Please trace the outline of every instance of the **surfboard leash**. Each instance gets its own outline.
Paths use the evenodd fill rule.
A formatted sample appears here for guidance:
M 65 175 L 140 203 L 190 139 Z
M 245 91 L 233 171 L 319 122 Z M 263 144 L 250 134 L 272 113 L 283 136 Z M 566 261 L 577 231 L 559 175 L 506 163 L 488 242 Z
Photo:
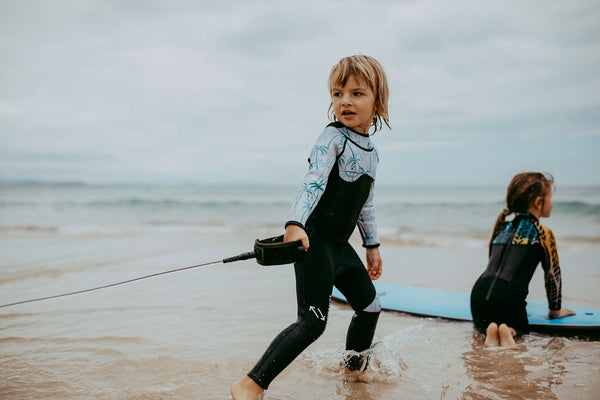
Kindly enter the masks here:
M 228 263 L 256 258 L 257 262 L 261 265 L 266 266 L 280 265 L 292 263 L 300 260 L 306 252 L 300 241 L 288 242 L 283 242 L 283 235 L 262 240 L 256 239 L 254 246 L 254 251 L 246 252 L 219 260 L 196 265 L 177 268 L 151 274 L 122 281 L 86 289 L 55 295 L 26 300 L 0 305 L 1 308 L 35 302 L 90 292 L 130 283 L 167 274 L 223 263 Z

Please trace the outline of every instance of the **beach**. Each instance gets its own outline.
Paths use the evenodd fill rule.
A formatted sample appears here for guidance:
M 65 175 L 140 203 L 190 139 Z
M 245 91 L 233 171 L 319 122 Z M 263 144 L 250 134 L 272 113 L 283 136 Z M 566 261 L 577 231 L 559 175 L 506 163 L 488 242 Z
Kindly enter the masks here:
M 293 266 L 266 267 L 249 260 L 198 267 L 80 294 L 0 308 L 0 399 L 228 399 L 230 385 L 245 375 L 278 332 L 297 318 Z M 183 188 L 44 186 L 0 186 L 0 304 L 4 304 L 102 286 L 179 268 L 211 262 L 251 250 L 255 239 L 281 234 L 294 188 Z M 369 372 L 349 377 L 338 368 L 352 311 L 344 304 L 332 303 L 325 333 L 273 382 L 264 399 L 562 399 L 596 399 L 600 389 L 600 343 L 594 338 L 528 334 L 512 349 L 483 349 L 482 339 L 469 322 L 458 322 L 386 312 L 380 316 Z M 487 262 L 487 236 L 502 205 L 503 188 L 469 190 L 448 188 L 409 189 L 383 189 L 376 202 L 382 244 L 383 282 L 468 292 Z M 563 280 L 563 305 L 600 308 L 600 232 L 600 190 L 576 188 L 556 192 L 554 216 L 541 222 L 553 228 L 558 242 Z M 530 299 L 546 300 L 540 267 L 530 283 Z M 359 238 L 355 235 L 351 242 L 363 257 Z

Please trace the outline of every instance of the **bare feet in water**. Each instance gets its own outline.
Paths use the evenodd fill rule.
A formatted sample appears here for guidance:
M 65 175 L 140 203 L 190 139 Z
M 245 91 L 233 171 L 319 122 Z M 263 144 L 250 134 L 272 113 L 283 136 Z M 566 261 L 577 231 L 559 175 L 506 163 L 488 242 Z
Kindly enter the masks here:
M 516 331 L 512 328 L 503 323 L 498 328 L 497 324 L 492 322 L 489 325 L 486 332 L 486 336 L 484 344 L 485 347 L 497 346 L 510 347 L 515 345 L 516 343 L 514 339 L 516 335 Z
M 498 346 L 499 344 L 498 327 L 496 323 L 493 322 L 488 325 L 487 331 L 486 329 L 486 336 L 484 344 L 485 348 L 486 347 Z
M 264 391 L 254 380 L 247 376 L 241 380 L 237 382 L 231 386 L 231 393 L 233 400 L 259 400 L 263 399 Z
M 514 336 L 516 336 L 516 331 L 512 328 L 508 326 L 505 324 L 501 324 L 498 329 L 498 334 L 499 332 L 501 346 L 508 347 L 515 346 L 516 344 L 515 339 L 514 341 Z

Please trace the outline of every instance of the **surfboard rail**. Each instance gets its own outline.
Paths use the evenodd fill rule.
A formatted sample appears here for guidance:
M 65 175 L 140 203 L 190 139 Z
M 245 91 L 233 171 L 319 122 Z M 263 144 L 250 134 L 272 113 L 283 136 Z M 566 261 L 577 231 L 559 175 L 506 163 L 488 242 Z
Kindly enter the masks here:
M 438 318 L 450 320 L 468 322 L 473 320 L 470 309 L 470 293 L 427 288 L 406 286 L 380 282 L 373 282 L 381 302 L 382 309 L 386 311 L 399 312 L 420 317 Z M 564 306 L 575 311 L 576 315 L 555 319 L 549 319 L 547 303 L 542 301 L 528 300 L 527 305 L 528 318 L 531 331 L 548 333 L 571 334 L 600 335 L 600 310 L 591 308 Z M 341 302 L 346 303 L 346 298 L 334 287 L 331 299 Z

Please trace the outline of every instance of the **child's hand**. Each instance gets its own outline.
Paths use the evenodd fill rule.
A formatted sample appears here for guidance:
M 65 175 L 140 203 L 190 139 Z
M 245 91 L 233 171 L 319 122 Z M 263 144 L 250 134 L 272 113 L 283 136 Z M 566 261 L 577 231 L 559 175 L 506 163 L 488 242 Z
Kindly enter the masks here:
M 375 247 L 376 248 L 368 248 L 366 251 L 367 270 L 371 280 L 377 280 L 381 276 L 382 272 L 382 259 L 380 255 L 379 248 Z
M 296 225 L 288 225 L 285 230 L 284 238 L 283 241 L 286 242 L 300 240 L 305 250 L 308 250 L 309 246 L 309 240 L 307 235 L 303 228 Z
M 573 311 L 567 308 L 562 308 L 558 310 L 549 310 L 549 313 L 550 319 L 556 319 L 565 317 L 570 315 L 574 315 L 577 314 Z

